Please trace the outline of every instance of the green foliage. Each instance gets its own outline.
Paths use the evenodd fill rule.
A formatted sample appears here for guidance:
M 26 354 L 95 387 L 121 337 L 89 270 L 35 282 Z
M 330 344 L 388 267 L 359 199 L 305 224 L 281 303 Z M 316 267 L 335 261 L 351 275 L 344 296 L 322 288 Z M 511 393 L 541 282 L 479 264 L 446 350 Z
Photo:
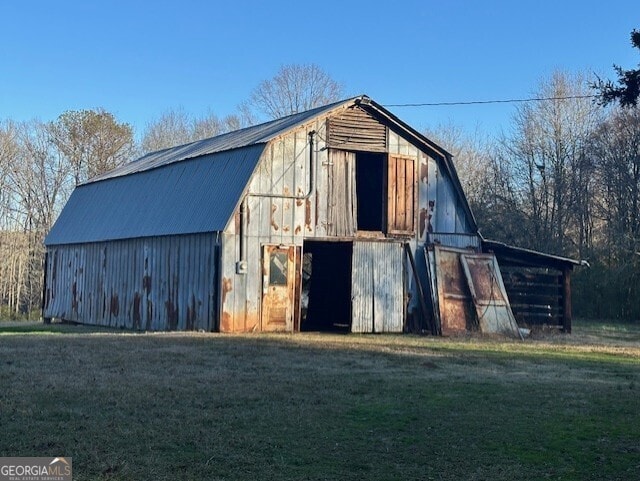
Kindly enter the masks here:
M 102 109 L 92 110 L 67 111 L 60 115 L 56 121 L 51 123 L 49 131 L 52 141 L 69 162 L 76 184 L 110 170 L 131 160 L 134 146 L 133 129 L 128 123 L 119 123 L 112 114 Z
M 610 79 L 606 81 L 599 79 L 591 86 L 599 91 L 601 105 L 607 105 L 611 103 L 617 102 L 623 107 L 636 107 L 640 94 L 640 63 L 638 69 L 623 70 L 620 66 L 613 65 L 618 77 L 616 86 Z M 632 46 L 640 50 L 640 31 L 634 29 L 631 34 L 631 42 Z
M 578 269 L 573 276 L 573 303 L 574 315 L 578 317 L 596 319 L 614 319 L 640 322 L 640 260 L 640 255 L 630 255 L 626 262 L 614 265 L 607 265 L 598 260 L 589 269 Z

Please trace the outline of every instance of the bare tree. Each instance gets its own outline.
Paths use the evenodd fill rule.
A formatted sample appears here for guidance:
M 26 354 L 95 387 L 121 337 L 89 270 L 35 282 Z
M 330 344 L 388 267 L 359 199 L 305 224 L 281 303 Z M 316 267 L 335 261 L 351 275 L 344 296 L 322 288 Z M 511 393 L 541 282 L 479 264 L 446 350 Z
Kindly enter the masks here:
M 49 130 L 52 141 L 59 150 L 69 161 L 76 184 L 112 169 L 131 160 L 134 148 L 133 131 L 129 124 L 118 122 L 112 114 L 102 109 L 95 110 L 68 111 L 59 116 L 57 120 L 49 125 Z
M 103 110 L 93 111 L 67 112 L 51 123 L 35 121 L 20 124 L 5 122 L 0 125 L 0 279 L 0 307 L 13 316 L 28 316 L 39 308 L 42 289 L 42 261 L 44 252 L 43 241 L 64 203 L 76 184 L 123 163 L 129 159 L 133 143 L 132 131 L 128 125 L 116 122 L 113 116 Z
M 145 153 L 151 152 L 192 142 L 219 135 L 223 133 L 244 127 L 243 119 L 237 115 L 230 115 L 221 119 L 213 113 L 200 117 L 189 116 L 183 109 L 173 109 L 165 112 L 156 120 L 149 123 L 144 132 L 141 144 L 141 150 Z
M 452 154 L 454 163 L 459 177 L 467 198 L 472 205 L 480 205 L 486 196 L 487 186 L 490 182 L 490 178 L 494 175 L 492 158 L 488 139 L 478 130 L 471 133 L 466 132 L 458 126 L 451 124 L 442 124 L 425 132 L 426 136 L 439 144 Z
M 593 136 L 590 153 L 594 163 L 598 168 L 598 187 L 600 191 L 598 206 L 598 214 L 604 219 L 606 228 L 606 238 L 603 243 L 607 244 L 609 256 L 618 261 L 624 261 L 640 250 L 640 109 L 616 109 L 599 127 Z
M 275 119 L 324 105 L 339 100 L 342 94 L 342 86 L 334 80 L 318 66 L 314 64 L 301 65 L 297 64 L 283 65 L 273 78 L 262 82 L 251 92 L 249 109 L 256 110 L 270 118 Z
M 514 129 L 512 135 L 503 139 L 502 157 L 510 160 L 510 174 L 514 188 L 519 193 L 523 207 L 527 215 L 532 247 L 552 252 L 581 255 L 591 242 L 592 226 L 592 201 L 595 182 L 593 174 L 594 167 L 587 153 L 589 139 L 601 119 L 601 109 L 587 98 L 561 98 L 587 96 L 589 87 L 584 76 L 557 72 L 539 86 L 536 97 L 549 97 L 557 100 L 526 104 L 518 108 L 514 121 Z
M 15 164 L 18 153 L 17 131 L 15 123 L 6 121 L 0 123 L 0 230 L 5 230 L 11 228 L 13 224 L 15 205 L 15 199 L 10 184 L 11 173 L 12 169 Z

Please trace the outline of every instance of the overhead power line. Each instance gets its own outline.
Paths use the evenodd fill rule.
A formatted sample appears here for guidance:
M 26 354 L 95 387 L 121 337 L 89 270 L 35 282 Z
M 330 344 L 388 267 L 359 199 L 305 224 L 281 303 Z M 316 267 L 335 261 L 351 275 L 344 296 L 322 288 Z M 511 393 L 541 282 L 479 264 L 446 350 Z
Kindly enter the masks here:
M 479 105 L 484 104 L 516 103 L 535 102 L 545 101 L 564 100 L 595 98 L 599 96 L 594 94 L 592 95 L 580 95 L 570 96 L 548 97 L 529 98 L 521 99 L 499 99 L 489 100 L 467 101 L 445 102 L 417 103 L 389 104 L 385 104 L 384 107 L 416 107 L 439 106 Z

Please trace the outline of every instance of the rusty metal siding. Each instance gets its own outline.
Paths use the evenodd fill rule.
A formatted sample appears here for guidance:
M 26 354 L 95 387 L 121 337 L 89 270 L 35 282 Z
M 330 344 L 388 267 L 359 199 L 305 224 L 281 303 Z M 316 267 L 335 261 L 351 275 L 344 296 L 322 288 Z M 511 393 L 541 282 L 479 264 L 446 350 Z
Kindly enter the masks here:
M 403 279 L 404 273 L 403 252 L 402 243 L 376 242 L 362 242 L 356 241 L 353 246 L 352 267 L 352 332 L 361 333 L 380 332 L 402 332 L 404 324 Z
M 301 247 L 305 238 L 315 235 L 316 229 L 316 191 L 307 199 L 289 199 L 260 196 L 261 193 L 304 196 L 310 188 L 309 132 L 314 129 L 317 134 L 314 149 L 316 186 L 319 172 L 326 168 L 327 150 L 324 143 L 326 122 L 321 118 L 314 122 L 293 131 L 270 142 L 264 150 L 257 167 L 249 183 L 246 214 L 245 250 L 246 273 L 238 273 L 236 266 L 240 259 L 241 229 L 241 219 L 236 209 L 236 222 L 231 222 L 222 235 L 221 310 L 220 331 L 225 332 L 247 332 L 261 330 L 262 264 L 261 254 L 263 245 L 281 245 Z
M 146 330 L 216 330 L 217 324 L 219 235 L 212 233 L 180 236 L 155 237 L 95 243 L 52 246 L 48 247 L 44 317 L 53 317 L 88 324 Z
M 475 320 L 472 304 L 472 299 L 460 259 L 460 255 L 468 252 L 464 250 L 435 246 L 435 278 L 437 286 L 439 314 L 442 333 L 446 335 L 462 332 L 473 328 Z

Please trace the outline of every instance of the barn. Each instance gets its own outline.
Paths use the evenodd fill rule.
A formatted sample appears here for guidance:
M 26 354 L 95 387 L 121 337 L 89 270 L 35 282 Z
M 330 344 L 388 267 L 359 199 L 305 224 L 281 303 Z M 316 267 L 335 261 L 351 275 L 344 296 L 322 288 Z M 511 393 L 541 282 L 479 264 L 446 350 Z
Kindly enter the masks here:
M 482 239 L 448 152 L 368 97 L 363 95 L 273 121 L 153 153 L 78 185 L 46 238 L 43 318 L 139 330 L 196 330 L 230 332 L 277 331 L 293 332 L 310 330 L 368 333 L 399 332 L 453 333 L 473 329 L 519 335 L 519 327 L 547 325 L 571 331 L 570 274 L 577 262 Z

